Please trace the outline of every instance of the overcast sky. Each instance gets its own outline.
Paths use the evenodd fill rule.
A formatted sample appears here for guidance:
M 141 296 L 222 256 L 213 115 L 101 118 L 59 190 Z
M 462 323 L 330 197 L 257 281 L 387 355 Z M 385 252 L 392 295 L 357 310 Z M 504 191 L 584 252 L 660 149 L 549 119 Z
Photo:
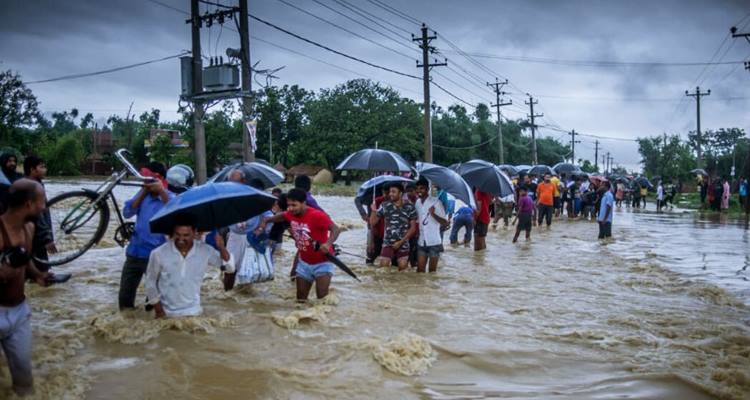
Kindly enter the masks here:
M 703 66 L 626 65 L 606 66 L 588 61 L 679 63 L 746 60 L 750 55 L 750 42 L 729 38 L 729 28 L 736 23 L 750 31 L 750 2 L 742 0 L 578 1 L 515 1 L 381 0 L 406 14 L 426 23 L 439 34 L 433 44 L 448 58 L 449 68 L 437 67 L 434 81 L 470 103 L 494 101 L 494 95 L 479 83 L 508 77 L 514 105 L 503 109 L 505 118 L 524 118 L 528 109 L 523 103 L 527 91 L 540 100 L 535 111 L 545 114 L 538 124 L 574 129 L 583 134 L 629 139 L 666 132 L 683 133 L 695 128 L 695 103 L 683 93 L 699 85 L 712 93 L 702 101 L 702 128 L 736 127 L 750 131 L 750 73 L 738 64 Z M 189 0 L 157 0 L 100 1 L 4 0 L 0 2 L 0 68 L 18 71 L 26 82 L 100 70 L 173 55 L 190 48 L 190 31 L 180 10 L 189 11 Z M 250 12 L 282 27 L 348 54 L 410 74 L 420 74 L 414 63 L 419 54 L 406 32 L 420 33 L 418 24 L 377 7 L 376 0 L 282 0 L 391 49 L 387 49 L 341 30 L 277 0 L 250 0 Z M 80 79 L 30 85 L 46 113 L 76 107 L 81 113 L 92 112 L 101 122 L 110 114 L 125 114 L 131 102 L 136 113 L 159 107 L 164 119 L 176 119 L 177 99 L 180 89 L 179 61 L 175 59 L 119 72 Z M 296 84 L 314 91 L 364 76 L 393 86 L 405 96 L 421 101 L 422 82 L 375 69 L 322 50 L 251 20 L 251 59 L 262 68 L 284 67 L 273 84 Z M 239 47 L 236 32 L 216 26 L 202 30 L 204 55 L 221 55 L 227 47 Z M 612 153 L 616 163 L 637 169 L 639 158 L 634 141 L 600 139 L 603 149 Z M 595 137 L 581 136 L 577 156 L 593 160 Z M 433 87 L 433 98 L 444 108 L 457 101 Z M 387 21 L 368 16 L 381 27 L 346 9 L 349 4 Z M 542 134 L 568 141 L 567 134 L 543 128 Z M 447 41 L 473 56 L 473 62 L 456 53 Z M 351 16 L 372 29 L 360 25 L 340 14 Z M 216 0 L 231 5 L 235 0 Z

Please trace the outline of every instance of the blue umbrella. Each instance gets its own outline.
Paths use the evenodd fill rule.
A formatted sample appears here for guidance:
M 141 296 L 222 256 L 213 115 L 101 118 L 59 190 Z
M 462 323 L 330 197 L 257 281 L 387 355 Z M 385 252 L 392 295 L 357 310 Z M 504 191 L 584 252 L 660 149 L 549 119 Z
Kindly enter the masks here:
M 430 163 L 417 162 L 417 171 L 420 177 L 424 177 L 458 199 L 476 210 L 476 204 L 471 187 L 466 182 L 458 173 L 448 168 Z
M 395 182 L 415 182 L 411 179 L 392 175 L 381 175 L 364 182 L 358 190 L 356 196 L 364 204 L 368 204 L 372 203 L 372 198 L 373 192 L 377 193 L 381 189 L 383 185 Z
M 275 197 L 248 186 L 233 182 L 224 182 L 220 183 L 208 183 L 189 190 L 177 196 L 164 206 L 149 222 L 151 231 L 155 233 L 171 234 L 173 229 L 176 216 L 183 214 L 188 214 L 194 217 L 199 231 L 208 231 L 245 221 L 270 209 L 276 201 Z
M 500 170 L 500 168 L 491 163 L 481 160 L 472 160 L 465 163 L 459 164 L 454 170 L 460 174 L 468 184 L 480 190 L 497 196 L 504 197 L 515 193 L 513 184 L 506 174 Z

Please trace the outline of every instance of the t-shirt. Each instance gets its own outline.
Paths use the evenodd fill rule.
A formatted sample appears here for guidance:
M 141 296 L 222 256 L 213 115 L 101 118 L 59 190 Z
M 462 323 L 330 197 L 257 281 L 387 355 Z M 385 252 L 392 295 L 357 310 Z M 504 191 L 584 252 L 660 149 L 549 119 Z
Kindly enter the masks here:
M 599 212 L 597 220 L 601 222 L 603 221 L 607 211 L 608 206 L 612 208 L 614 204 L 614 197 L 611 191 L 606 191 L 601 200 Z M 612 223 L 614 211 L 613 208 L 610 212 L 606 222 Z
M 474 195 L 478 207 L 479 207 L 478 211 L 477 222 L 484 224 L 489 224 L 491 219 L 489 208 L 492 201 L 492 197 L 491 194 L 477 190 Z M 480 201 L 481 203 L 481 208 L 480 205 Z
M 559 188 L 560 184 L 560 180 L 556 177 L 553 176 L 550 180 L 550 181 L 554 186 L 554 197 L 560 197 L 561 195 Z
M 447 215 L 441 202 L 437 199 L 433 197 L 428 197 L 425 199 L 418 199 L 415 205 L 418 215 L 419 236 L 418 241 L 418 246 L 434 246 L 442 244 L 441 228 L 441 224 L 431 215 L 429 211 L 431 207 L 435 207 L 435 215 L 443 219 L 447 219 Z
M 543 182 L 538 184 L 536 189 L 537 193 L 538 202 L 543 205 L 552 206 L 554 203 L 553 199 L 555 188 L 552 183 Z
M 389 200 L 382 203 L 377 212 L 378 217 L 385 220 L 385 232 L 383 242 L 383 246 L 391 246 L 396 242 L 404 238 L 410 226 L 410 221 L 416 221 L 418 216 L 415 206 L 411 203 L 402 201 L 401 207 L 396 206 L 394 202 Z M 408 242 L 405 242 L 401 248 L 405 250 L 408 249 Z
M 374 227 L 373 229 L 373 233 L 376 237 L 381 238 L 385 237 L 384 236 L 385 224 L 383 219 L 381 218 L 378 222 Z M 375 204 L 378 209 L 385 200 L 385 196 L 380 196 L 375 198 Z
M 325 243 L 329 237 L 329 228 L 332 222 L 329 216 L 325 213 L 319 210 L 307 206 L 305 213 L 298 216 L 289 211 L 284 213 L 284 217 L 290 224 L 290 228 L 299 252 L 300 259 L 306 263 L 312 265 L 321 263 L 327 261 L 326 255 L 315 249 L 315 243 Z
M 529 215 L 533 213 L 534 207 L 533 201 L 531 199 L 528 195 L 524 195 L 526 196 L 521 196 L 519 200 L 518 211 L 519 215 L 522 214 L 529 214 Z

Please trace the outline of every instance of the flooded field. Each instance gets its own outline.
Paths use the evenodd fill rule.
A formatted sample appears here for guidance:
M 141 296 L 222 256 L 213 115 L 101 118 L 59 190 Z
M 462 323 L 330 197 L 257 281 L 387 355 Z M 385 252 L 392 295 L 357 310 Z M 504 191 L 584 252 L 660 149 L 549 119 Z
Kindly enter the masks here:
M 330 298 L 304 306 L 294 304 L 294 288 L 287 278 L 294 245 L 287 241 L 277 262 L 276 280 L 241 291 L 223 292 L 217 271 L 206 278 L 203 291 L 204 317 L 156 322 L 147 312 L 117 313 L 117 292 L 124 251 L 113 243 L 110 231 L 101 246 L 59 270 L 75 273 L 69 284 L 51 288 L 28 287 L 33 312 L 34 354 L 37 398 L 84 399 L 375 398 L 469 398 L 606 399 L 617 398 L 662 399 L 750 399 L 750 251 L 748 231 L 739 223 L 675 212 L 660 214 L 622 209 L 616 212 L 613 243 L 597 242 L 595 222 L 557 220 L 550 229 L 534 229 L 531 243 L 511 244 L 512 232 L 501 228 L 487 236 L 488 251 L 477 254 L 467 247 L 447 248 L 437 274 L 395 273 L 364 266 L 364 259 L 347 254 L 341 256 L 363 279 L 361 284 L 338 272 Z M 318 200 L 346 230 L 339 240 L 344 252 L 362 254 L 365 229 L 349 198 L 323 197 Z M 0 398 L 12 398 L 5 360 L 0 363 Z M 50 196 L 82 184 L 48 184 Z M 116 193 L 122 202 L 135 191 L 125 187 Z

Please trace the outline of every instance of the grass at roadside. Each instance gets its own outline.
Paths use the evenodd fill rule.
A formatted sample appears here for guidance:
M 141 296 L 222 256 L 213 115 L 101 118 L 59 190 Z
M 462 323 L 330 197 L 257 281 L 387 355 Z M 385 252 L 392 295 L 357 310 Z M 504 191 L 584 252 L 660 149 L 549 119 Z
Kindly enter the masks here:
M 678 194 L 675 199 L 675 205 L 680 208 L 696 210 L 701 210 L 702 206 L 699 193 L 684 193 L 682 194 Z M 733 194 L 729 202 L 729 209 L 723 212 L 731 215 L 738 216 L 744 214 L 744 210 L 739 203 L 739 199 L 737 195 Z M 715 212 L 710 210 L 705 210 L 705 212 Z

